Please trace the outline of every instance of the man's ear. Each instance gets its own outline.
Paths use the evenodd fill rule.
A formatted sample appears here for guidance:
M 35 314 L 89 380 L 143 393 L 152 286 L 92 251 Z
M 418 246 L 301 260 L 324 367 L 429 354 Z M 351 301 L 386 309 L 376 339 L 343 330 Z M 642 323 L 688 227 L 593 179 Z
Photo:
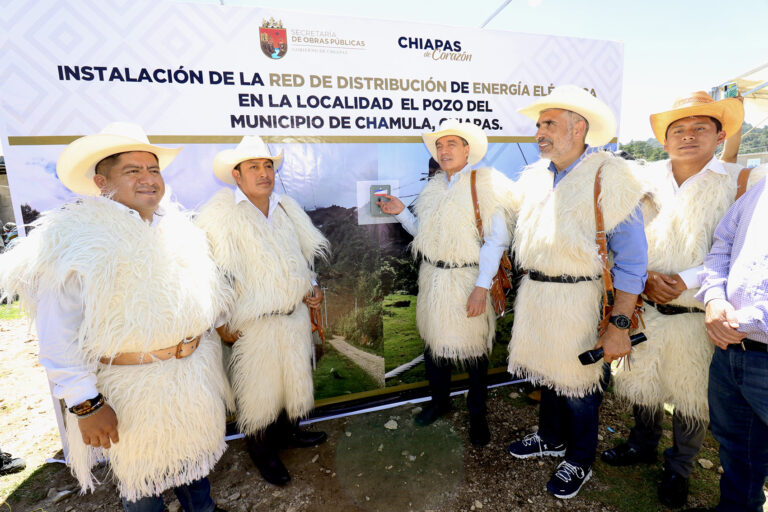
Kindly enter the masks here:
M 232 175 L 237 185 L 238 184 L 239 186 L 240 180 L 240 172 L 238 169 L 234 168 L 233 168 L 231 172 Z
M 96 174 L 92 177 L 94 182 L 101 191 L 103 194 L 106 190 L 107 186 L 107 181 L 104 175 Z
M 728 136 L 724 129 L 717 133 L 717 138 L 716 140 L 718 145 L 724 142 Z

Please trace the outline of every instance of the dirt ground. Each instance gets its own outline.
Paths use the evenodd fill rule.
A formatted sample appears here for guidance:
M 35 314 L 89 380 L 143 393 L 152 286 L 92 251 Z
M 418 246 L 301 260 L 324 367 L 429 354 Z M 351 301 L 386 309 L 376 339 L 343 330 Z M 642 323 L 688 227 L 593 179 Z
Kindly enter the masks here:
M 630 510 L 656 510 L 653 482 L 635 482 L 635 472 L 622 473 L 624 481 L 617 482 L 615 473 L 598 462 L 593 477 L 578 497 L 564 502 L 549 496 L 543 488 L 556 464 L 555 459 L 519 461 L 506 454 L 506 444 L 529 432 L 537 423 L 537 407 L 526 403 L 518 387 L 502 387 L 491 390 L 488 409 L 493 441 L 484 448 L 473 448 L 467 438 L 467 415 L 462 396 L 454 400 L 455 412 L 426 428 L 415 427 L 411 418 L 418 408 L 414 405 L 321 422 L 312 427 L 328 431 L 330 441 L 316 448 L 286 450 L 281 455 L 293 478 L 284 489 L 266 484 L 251 465 L 241 440 L 234 440 L 210 477 L 217 504 L 229 512 L 262 511 L 436 511 L 542 511 L 557 510 L 603 512 Z M 61 457 L 55 417 L 44 372 L 36 361 L 37 341 L 24 320 L 0 320 L 0 411 L 0 445 L 4 451 L 26 458 L 29 467 L 23 473 L 0 477 L 0 511 L 116 511 L 123 510 L 105 467 L 96 471 L 103 483 L 93 494 L 78 496 L 75 482 L 64 464 L 44 464 L 48 457 Z M 628 409 L 608 394 L 602 410 L 600 450 L 611 447 L 619 437 L 627 435 Z M 712 485 L 692 492 L 690 505 L 712 505 L 716 497 Z M 625 506 L 611 495 L 618 484 L 621 492 L 640 492 L 640 505 Z M 177 511 L 179 505 L 171 491 L 165 494 L 168 510 Z M 716 482 L 717 460 L 709 478 Z M 645 474 L 652 479 L 657 469 Z

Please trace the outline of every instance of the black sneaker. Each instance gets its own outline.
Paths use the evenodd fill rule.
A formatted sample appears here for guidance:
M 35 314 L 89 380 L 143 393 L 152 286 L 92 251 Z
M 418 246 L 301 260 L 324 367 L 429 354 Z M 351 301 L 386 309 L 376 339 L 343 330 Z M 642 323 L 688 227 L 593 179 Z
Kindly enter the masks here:
M 568 499 L 576 496 L 581 488 L 592 476 L 591 466 L 584 467 L 564 461 L 558 465 L 556 470 L 546 485 L 547 491 L 554 496 L 561 499 Z
M 10 453 L 0 452 L 0 475 L 3 475 L 20 472 L 26 468 L 26 463 L 24 459 L 20 458 L 14 458 Z
M 565 455 L 566 449 L 564 444 L 554 445 L 550 445 L 545 442 L 539 437 L 538 432 L 535 432 L 526 436 L 521 440 L 515 442 L 509 445 L 508 450 L 510 454 L 517 458 L 526 459 L 524 458 L 547 456 L 559 457 Z

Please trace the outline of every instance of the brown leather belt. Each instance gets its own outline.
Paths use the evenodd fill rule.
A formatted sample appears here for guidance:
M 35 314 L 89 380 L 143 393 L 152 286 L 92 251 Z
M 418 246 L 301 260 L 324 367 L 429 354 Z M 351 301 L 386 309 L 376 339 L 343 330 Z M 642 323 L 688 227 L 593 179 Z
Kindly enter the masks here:
M 153 363 L 157 361 L 162 361 L 174 358 L 181 359 L 189 356 L 198 348 L 201 337 L 198 336 L 190 340 L 186 339 L 173 346 L 148 352 L 128 352 L 116 354 L 113 358 L 107 357 L 100 358 L 101 364 L 114 365 L 136 365 Z

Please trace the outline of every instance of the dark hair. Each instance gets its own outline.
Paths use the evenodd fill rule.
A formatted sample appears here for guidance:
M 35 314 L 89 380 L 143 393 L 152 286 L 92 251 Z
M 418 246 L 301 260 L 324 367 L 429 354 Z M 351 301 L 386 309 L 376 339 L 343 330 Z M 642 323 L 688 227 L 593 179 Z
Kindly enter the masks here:
M 111 155 L 104 158 L 97 163 L 95 167 L 95 174 L 102 175 L 106 177 L 116 163 L 120 156 L 133 151 L 128 151 L 126 152 L 122 152 Z M 155 158 L 158 163 L 160 162 L 155 154 L 150 152 Z
M 722 129 L 722 123 L 717 119 L 711 116 L 688 116 L 691 117 L 706 117 L 710 119 L 714 124 L 716 128 L 716 133 L 718 133 L 723 130 Z M 676 120 L 670 123 L 667 127 L 665 131 L 665 138 L 667 137 L 670 126 L 675 122 L 679 120 L 680 119 L 676 119 Z

